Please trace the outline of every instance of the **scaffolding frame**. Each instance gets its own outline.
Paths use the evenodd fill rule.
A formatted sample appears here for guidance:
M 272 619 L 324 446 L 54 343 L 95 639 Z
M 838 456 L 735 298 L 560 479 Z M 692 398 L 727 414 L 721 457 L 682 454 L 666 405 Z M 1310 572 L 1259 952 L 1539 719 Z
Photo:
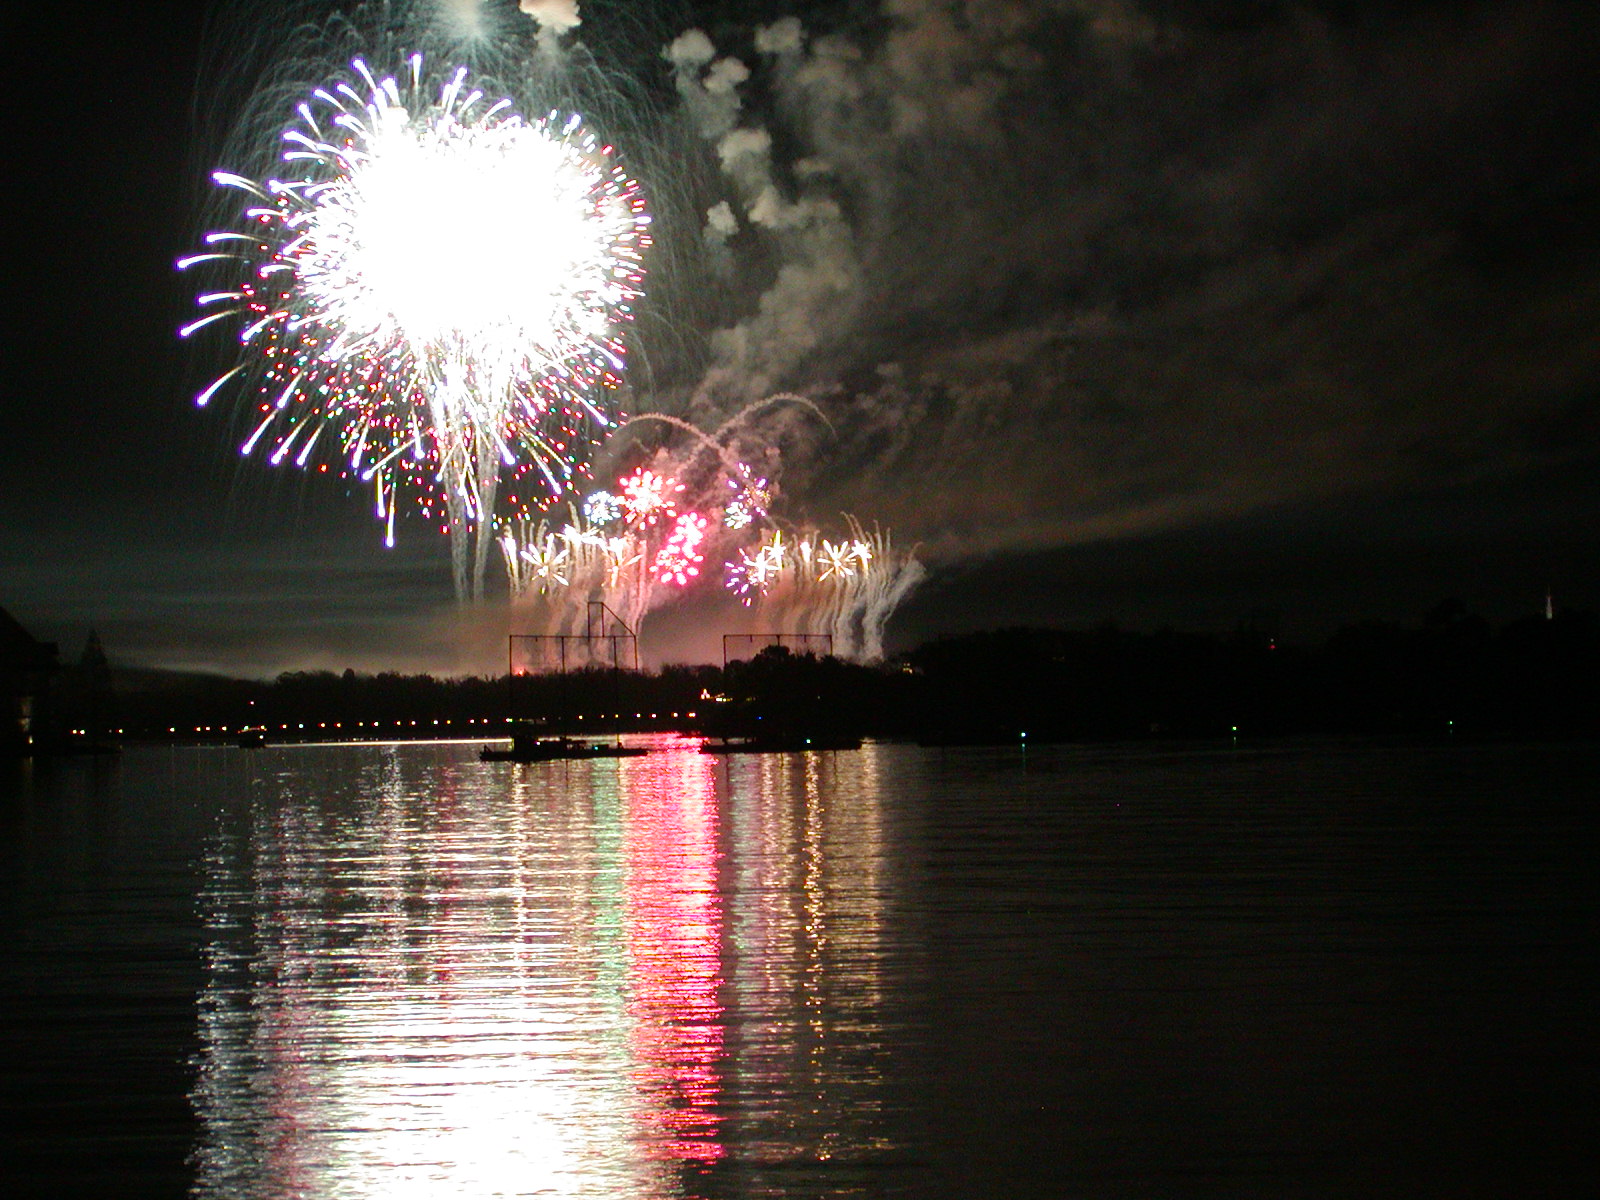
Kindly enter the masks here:
M 532 643 L 542 651 L 553 645 L 557 651 L 559 665 L 555 675 L 564 681 L 569 674 L 568 643 L 581 643 L 588 651 L 585 659 L 588 666 L 605 665 L 595 651 L 596 647 L 609 645 L 614 690 L 620 692 L 621 652 L 625 644 L 630 653 L 631 671 L 638 672 L 637 634 L 601 600 L 590 600 L 587 607 L 585 631 L 580 634 L 508 634 L 508 712 L 514 720 L 518 715 L 515 680 L 519 677 L 546 673 L 527 670 L 517 671 L 517 649 L 519 643 Z M 540 652 L 538 659 L 542 663 L 546 657 Z

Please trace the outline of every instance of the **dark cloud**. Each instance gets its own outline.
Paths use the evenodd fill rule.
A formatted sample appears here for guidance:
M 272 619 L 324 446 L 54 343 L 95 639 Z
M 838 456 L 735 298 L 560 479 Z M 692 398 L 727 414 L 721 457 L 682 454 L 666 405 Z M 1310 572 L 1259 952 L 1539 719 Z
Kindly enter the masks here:
M 714 361 L 698 392 L 704 406 L 784 386 L 827 396 L 840 440 L 818 448 L 807 500 L 884 517 L 946 555 L 1119 537 L 1297 500 L 1504 473 L 1595 446 L 1588 412 L 1600 376 L 1594 200 L 1600 199 L 1594 16 L 1572 5 L 1409 6 L 1370 21 L 1348 6 L 1237 5 L 1222 15 L 1185 5 L 894 2 L 877 37 L 787 36 L 763 79 L 772 93 L 740 111 L 738 93 L 724 94 L 716 144 L 781 128 L 729 168 L 734 210 L 779 248 L 777 271 L 741 322 L 712 336 Z M 802 214 L 784 226 L 756 217 L 769 191 Z

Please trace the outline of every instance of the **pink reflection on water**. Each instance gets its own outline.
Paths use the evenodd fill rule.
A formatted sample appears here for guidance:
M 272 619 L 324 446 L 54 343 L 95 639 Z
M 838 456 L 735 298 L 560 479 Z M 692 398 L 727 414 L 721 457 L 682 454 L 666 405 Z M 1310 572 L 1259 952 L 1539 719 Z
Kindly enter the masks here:
M 720 996 L 723 917 L 717 877 L 717 800 L 713 763 L 702 754 L 684 753 L 657 756 L 652 763 L 625 763 L 621 781 L 626 809 L 626 919 L 628 998 L 634 1082 L 644 1102 L 639 1111 L 640 1139 L 651 1158 L 704 1164 L 723 1157 L 718 1108 L 724 1040 L 724 1014 Z

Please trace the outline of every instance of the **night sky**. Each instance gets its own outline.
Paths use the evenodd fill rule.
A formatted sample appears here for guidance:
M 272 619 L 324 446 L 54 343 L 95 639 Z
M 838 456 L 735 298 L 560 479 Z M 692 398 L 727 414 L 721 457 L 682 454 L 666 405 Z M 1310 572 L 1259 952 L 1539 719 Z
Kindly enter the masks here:
M 1250 619 L 1304 642 L 1361 617 L 1413 622 L 1451 596 L 1497 623 L 1556 606 L 1600 609 L 1600 7 L 1590 3 L 1203 3 L 1178 0 L 863 0 L 822 4 L 587 2 L 561 50 L 599 68 L 641 115 L 610 133 L 654 199 L 661 244 L 632 344 L 633 409 L 683 415 L 705 428 L 780 389 L 812 397 L 833 427 L 793 420 L 783 430 L 782 514 L 826 526 L 848 512 L 917 545 L 931 576 L 889 625 L 891 650 L 945 633 L 1023 623 L 1227 631 Z M 172 267 L 205 229 L 208 183 L 253 72 L 304 23 L 324 23 L 337 4 L 67 4 L 4 17 L 14 67 L 6 219 L 10 288 L 0 406 L 0 604 L 72 658 L 93 626 L 116 662 L 264 675 L 297 668 L 491 670 L 508 625 L 503 604 L 458 617 L 445 542 L 416 521 L 385 551 L 364 490 L 239 455 L 235 414 L 191 403 L 219 361 L 176 337 L 194 292 Z M 720 596 L 654 614 L 643 631 L 650 659 L 714 657 L 730 613 Z

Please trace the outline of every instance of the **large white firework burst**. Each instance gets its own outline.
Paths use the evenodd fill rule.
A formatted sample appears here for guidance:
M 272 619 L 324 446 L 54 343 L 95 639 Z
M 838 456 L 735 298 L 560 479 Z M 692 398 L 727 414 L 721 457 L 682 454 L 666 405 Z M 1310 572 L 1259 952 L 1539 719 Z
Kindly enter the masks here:
M 243 358 L 197 397 L 202 405 L 232 379 L 246 380 L 260 412 L 245 452 L 265 442 L 275 463 L 290 455 L 304 466 L 327 429 L 335 430 L 339 470 L 374 485 L 377 508 L 392 536 L 397 490 L 414 494 L 426 515 L 439 517 L 452 537 L 458 591 L 480 592 L 500 476 L 540 475 L 552 498 L 564 492 L 619 415 L 616 398 L 624 356 L 618 332 L 639 295 L 649 222 L 640 189 L 576 115 L 553 113 L 534 121 L 470 84 L 465 67 L 430 82 L 417 55 L 400 77 L 378 77 L 358 58 L 354 76 L 315 90 L 283 137 L 282 176 L 261 181 L 217 171 L 215 182 L 247 193 L 243 228 L 207 235 L 208 251 L 180 261 L 181 268 L 212 262 L 231 269 L 225 287 L 198 297 L 207 314 L 182 329 L 184 336 L 230 318 L 238 322 Z

